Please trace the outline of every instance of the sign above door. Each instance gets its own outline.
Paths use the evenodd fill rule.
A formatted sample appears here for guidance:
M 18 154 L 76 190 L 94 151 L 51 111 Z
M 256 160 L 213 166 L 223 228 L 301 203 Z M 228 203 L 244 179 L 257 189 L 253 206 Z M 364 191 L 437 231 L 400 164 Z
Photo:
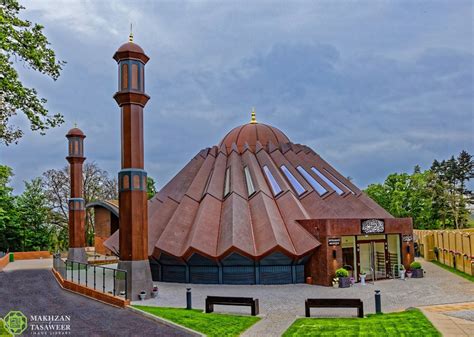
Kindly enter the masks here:
M 375 219 L 370 219 L 362 221 L 361 226 L 361 233 L 367 234 L 371 234 L 384 233 L 385 229 L 383 220 Z

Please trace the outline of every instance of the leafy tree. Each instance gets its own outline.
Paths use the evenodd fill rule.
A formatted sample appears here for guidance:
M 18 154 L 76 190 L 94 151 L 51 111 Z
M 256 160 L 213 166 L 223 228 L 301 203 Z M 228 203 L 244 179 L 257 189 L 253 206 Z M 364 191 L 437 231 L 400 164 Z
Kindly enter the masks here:
M 156 184 L 153 178 L 147 176 L 147 198 L 150 199 L 157 193 L 155 185 Z
M 8 185 L 13 174 L 11 168 L 0 164 L 0 251 L 14 250 L 20 244 L 21 240 L 19 233 L 19 227 L 16 221 L 17 215 L 15 205 L 15 199 L 12 193 L 13 189 Z
M 26 251 L 45 250 L 50 248 L 51 227 L 48 223 L 50 213 L 50 209 L 47 204 L 47 200 L 45 197 L 45 193 L 42 188 L 42 182 L 41 178 L 36 178 L 29 182 L 25 182 L 25 191 L 17 198 L 16 203 L 18 215 L 17 220 L 21 228 L 21 239 L 22 251 Z
M 25 9 L 15 0 L 1 0 L 0 5 L 0 143 L 7 145 L 17 142 L 24 132 L 18 127 L 12 125 L 9 119 L 20 111 L 24 112 L 30 123 L 30 129 L 44 134 L 47 129 L 56 127 L 65 121 L 60 114 L 49 115 L 45 107 L 46 99 L 38 97 L 37 92 L 34 88 L 26 88 L 20 80 L 17 71 L 13 68 L 14 62 L 20 61 L 24 67 L 30 68 L 57 80 L 65 62 L 57 60 L 54 52 L 49 46 L 50 44 L 42 32 L 43 26 L 31 22 L 27 20 L 23 20 L 18 17 L 20 10 Z

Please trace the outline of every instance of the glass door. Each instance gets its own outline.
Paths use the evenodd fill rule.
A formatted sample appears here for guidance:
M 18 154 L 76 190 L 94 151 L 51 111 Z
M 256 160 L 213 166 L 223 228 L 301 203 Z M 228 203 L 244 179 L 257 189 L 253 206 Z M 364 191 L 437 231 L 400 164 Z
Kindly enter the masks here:
M 387 277 L 387 245 L 386 240 L 366 240 L 362 241 L 357 241 L 357 249 L 358 271 L 360 273 L 366 273 L 366 281 L 374 281 L 379 279 L 383 279 Z

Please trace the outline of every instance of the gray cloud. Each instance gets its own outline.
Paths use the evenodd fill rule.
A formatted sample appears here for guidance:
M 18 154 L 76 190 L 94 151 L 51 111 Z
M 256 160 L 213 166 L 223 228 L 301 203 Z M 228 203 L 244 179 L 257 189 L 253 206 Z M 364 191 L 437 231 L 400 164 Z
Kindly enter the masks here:
M 403 2 L 399 3 L 287 2 L 261 1 L 252 4 L 233 1 L 222 4 L 215 2 L 160 3 L 143 1 L 135 3 L 132 10 L 126 2 L 84 1 L 70 2 L 26 2 L 28 19 L 45 24 L 47 33 L 60 57 L 69 62 L 57 83 L 22 69 L 21 74 L 27 84 L 36 87 L 47 100 L 51 112 L 60 111 L 67 117 L 68 125 L 50 132 L 45 137 L 29 134 L 18 145 L 0 149 L 0 161 L 15 168 L 14 186 L 21 191 L 22 181 L 38 175 L 46 169 L 65 165 L 65 134 L 74 121 L 86 132 L 86 155 L 114 175 L 120 168 L 119 110 L 111 97 L 116 89 L 116 66 L 111 56 L 128 34 L 128 22 L 134 21 L 136 39 L 151 57 L 146 70 L 147 91 L 152 98 L 146 108 L 145 145 L 146 170 L 162 185 L 202 148 L 216 144 L 233 127 L 248 121 L 250 107 L 256 106 L 258 120 L 280 128 L 295 142 L 309 145 L 345 175 L 350 175 L 360 187 L 382 180 L 387 174 L 396 171 L 409 171 L 416 163 L 428 168 L 433 158 L 445 158 L 464 149 L 473 150 L 473 97 L 472 3 L 468 2 Z

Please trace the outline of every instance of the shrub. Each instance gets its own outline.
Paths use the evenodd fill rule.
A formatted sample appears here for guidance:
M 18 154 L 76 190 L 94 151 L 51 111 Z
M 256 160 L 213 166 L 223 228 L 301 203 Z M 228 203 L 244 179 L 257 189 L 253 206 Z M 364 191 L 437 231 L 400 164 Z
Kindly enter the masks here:
M 349 275 L 348 271 L 346 269 L 342 268 L 336 270 L 336 277 L 348 277 Z
M 410 265 L 410 269 L 422 269 L 422 267 L 420 263 L 415 261 L 416 262 L 412 262 Z

